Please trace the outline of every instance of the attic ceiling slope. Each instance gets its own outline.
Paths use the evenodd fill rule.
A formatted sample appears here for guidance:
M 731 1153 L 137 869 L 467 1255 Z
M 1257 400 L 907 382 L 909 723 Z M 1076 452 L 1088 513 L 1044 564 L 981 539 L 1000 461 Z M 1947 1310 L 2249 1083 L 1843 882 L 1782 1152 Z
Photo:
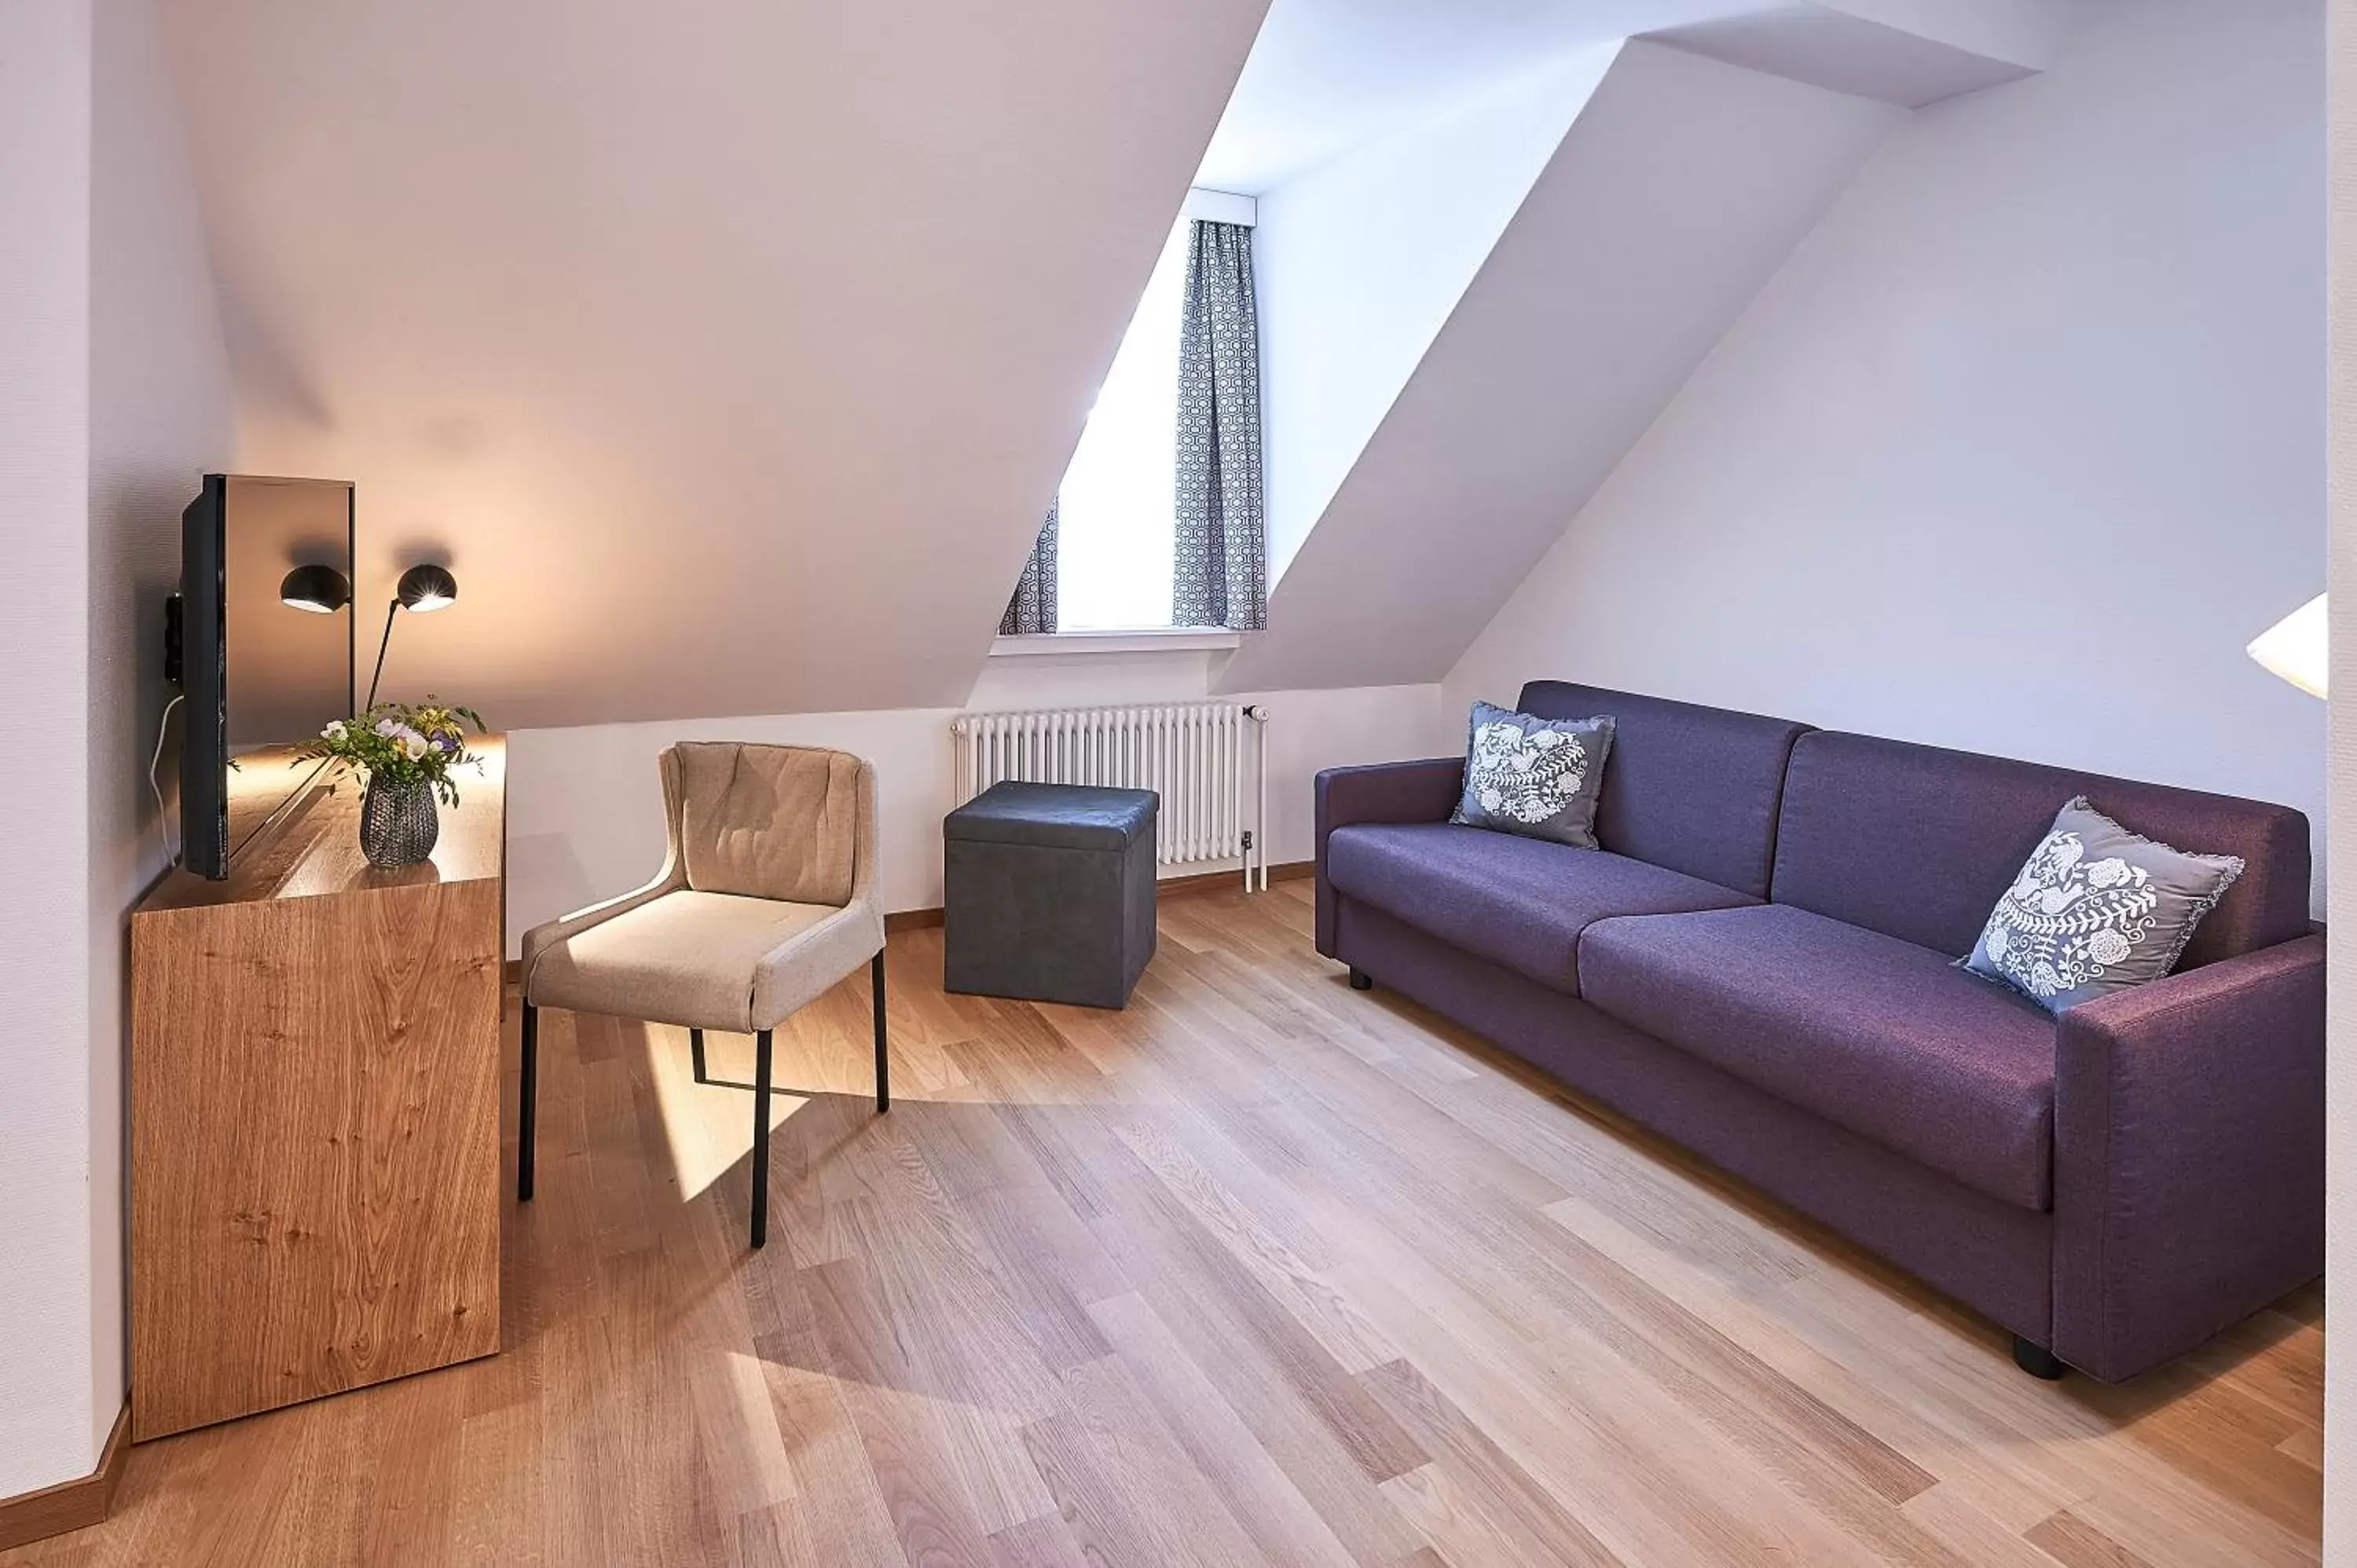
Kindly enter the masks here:
M 1902 111 L 1635 39 L 1621 48 L 1275 587 L 1265 632 L 1247 639 L 1218 679 L 1227 692 L 1426 682 L 1443 675 L 1846 183 Z M 1272 430 L 1271 469 L 1286 460 L 1285 432 Z
M 1198 182 L 1220 189 L 1265 195 L 1325 162 L 1470 104 L 1514 82 L 1557 70 L 1573 55 L 1637 35 L 1758 7 L 1760 0 L 1275 0 L 1206 156 Z
M 2061 0 L 1781 0 L 1663 27 L 1643 36 L 1724 61 L 1913 109 L 2045 70 L 2073 16 Z
M 1266 0 L 906 0 L 845 5 L 620 0 L 190 1 L 165 9 L 231 347 L 244 467 L 357 481 L 362 604 L 382 603 L 403 564 L 445 560 L 462 584 L 459 605 L 394 642 L 387 692 L 463 696 L 504 726 L 955 703 L 963 699 L 1122 330 L 1245 58 Z
M 1566 63 L 1448 116 L 1329 161 L 1260 199 L 1254 260 L 1262 324 L 1265 425 L 1277 446 L 1265 479 L 1271 579 L 1281 584 L 1297 553 L 1544 168 L 1618 54 L 1618 43 L 1584 50 Z

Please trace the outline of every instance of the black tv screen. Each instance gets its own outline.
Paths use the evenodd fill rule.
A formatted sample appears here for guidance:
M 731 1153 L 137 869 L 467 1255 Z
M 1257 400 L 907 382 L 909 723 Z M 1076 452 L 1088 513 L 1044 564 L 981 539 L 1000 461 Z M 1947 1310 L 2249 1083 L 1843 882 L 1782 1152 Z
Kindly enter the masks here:
M 317 768 L 274 765 L 231 769 L 234 759 L 264 749 L 300 743 L 354 709 L 355 627 L 350 590 L 353 565 L 353 488 L 345 482 L 210 475 L 183 516 L 182 679 L 188 712 L 182 757 L 183 865 L 203 877 L 224 878 L 240 847 L 316 776 Z

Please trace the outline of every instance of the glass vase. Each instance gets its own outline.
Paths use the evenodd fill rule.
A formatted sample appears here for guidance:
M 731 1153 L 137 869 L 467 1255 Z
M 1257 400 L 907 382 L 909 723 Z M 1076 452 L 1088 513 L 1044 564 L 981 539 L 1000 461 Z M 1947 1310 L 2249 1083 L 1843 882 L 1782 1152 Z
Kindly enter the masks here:
M 371 779 L 364 788 L 361 808 L 359 832 L 363 854 L 371 865 L 382 868 L 396 868 L 421 864 L 429 858 L 438 839 L 438 808 L 432 784 L 425 779 L 396 780 Z

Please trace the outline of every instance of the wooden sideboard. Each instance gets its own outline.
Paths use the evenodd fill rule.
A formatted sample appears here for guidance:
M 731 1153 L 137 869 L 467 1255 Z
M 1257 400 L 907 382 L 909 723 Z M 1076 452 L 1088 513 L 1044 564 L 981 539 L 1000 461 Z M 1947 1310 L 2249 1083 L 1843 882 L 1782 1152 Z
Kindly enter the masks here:
M 368 866 L 358 845 L 359 784 L 348 775 L 327 779 L 242 848 L 226 882 L 174 871 L 132 915 L 131 1205 L 131 1434 L 139 1441 L 493 1353 L 499 1348 L 504 747 L 478 741 L 483 767 L 457 774 L 460 804 L 442 810 L 439 843 L 429 864 L 388 872 Z M 231 776 L 232 842 L 275 800 L 263 788 L 286 757 L 254 757 Z

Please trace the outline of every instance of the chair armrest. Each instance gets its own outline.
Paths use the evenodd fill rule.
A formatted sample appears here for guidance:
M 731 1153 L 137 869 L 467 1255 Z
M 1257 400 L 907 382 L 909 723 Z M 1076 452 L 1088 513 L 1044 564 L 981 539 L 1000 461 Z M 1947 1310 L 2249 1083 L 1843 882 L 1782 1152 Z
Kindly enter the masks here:
M 1325 956 L 1335 957 L 1335 895 L 1327 875 L 1328 840 L 1334 829 L 1356 823 L 1431 822 L 1447 821 L 1462 794 L 1464 757 L 1453 757 L 1324 769 L 1316 776 L 1314 804 L 1314 852 L 1316 880 L 1316 947 Z
M 749 1014 L 753 1028 L 774 1027 L 857 971 L 886 946 L 885 920 L 880 903 L 857 898 L 766 954 L 755 967 L 749 1001 Z
M 2324 940 L 2312 935 L 2186 972 L 2067 1009 L 2059 1019 L 2056 1067 L 2054 1354 L 2106 1380 L 2128 1378 L 2187 1350 L 2321 1273 L 2324 1232 Z
M 652 880 L 629 893 L 582 908 L 528 930 L 521 940 L 519 971 L 522 995 L 530 1003 L 533 972 L 538 958 L 554 945 L 687 886 L 680 829 L 683 792 L 678 766 L 677 746 L 665 748 L 657 760 L 664 803 L 666 850 L 662 866 Z
M 675 854 L 668 858 L 662 870 L 654 879 L 637 889 L 531 929 L 522 938 L 519 966 L 524 999 L 531 1000 L 533 968 L 539 957 L 552 946 L 686 886 Z

